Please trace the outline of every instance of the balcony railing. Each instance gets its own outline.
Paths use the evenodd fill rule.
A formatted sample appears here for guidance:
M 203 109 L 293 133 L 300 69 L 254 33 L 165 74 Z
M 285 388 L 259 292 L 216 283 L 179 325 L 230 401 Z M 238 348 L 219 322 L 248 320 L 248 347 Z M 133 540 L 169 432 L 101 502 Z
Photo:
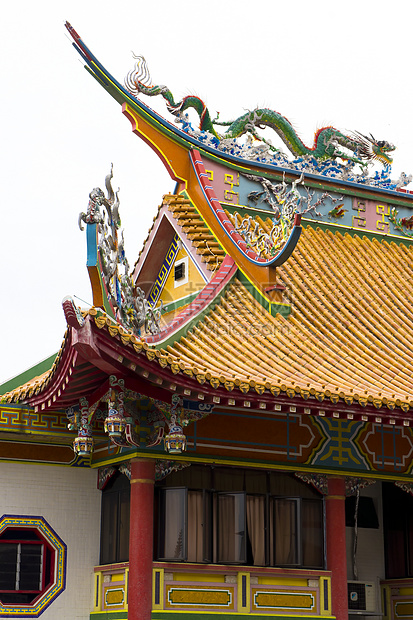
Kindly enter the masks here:
M 413 617 L 413 578 L 405 578 L 403 579 L 394 579 L 381 581 L 382 604 L 383 604 L 384 620 L 407 620 Z
M 161 612 L 201 612 L 209 612 L 262 615 L 317 616 L 331 617 L 331 573 L 327 571 L 295 569 L 249 567 L 233 566 L 153 562 L 152 610 L 155 618 L 160 617 Z M 119 612 L 124 611 L 127 619 L 129 564 L 123 563 L 95 567 L 95 603 L 91 618 L 97 612 L 117 612 L 116 617 L 120 617 Z

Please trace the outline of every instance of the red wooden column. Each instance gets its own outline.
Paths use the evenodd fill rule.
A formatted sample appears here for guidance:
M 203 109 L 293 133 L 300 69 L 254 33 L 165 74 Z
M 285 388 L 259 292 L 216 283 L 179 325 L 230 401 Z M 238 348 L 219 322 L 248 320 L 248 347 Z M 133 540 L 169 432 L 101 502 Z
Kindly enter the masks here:
M 332 572 L 332 582 L 331 586 L 332 594 L 332 614 L 336 616 L 337 620 L 348 620 L 347 579 L 346 543 L 345 520 L 345 482 L 344 478 L 332 477 L 328 477 L 328 493 L 326 497 L 326 533 L 327 555 L 327 569 Z
M 131 487 L 130 520 L 129 563 L 128 608 L 128 620 L 151 620 L 152 597 L 153 536 L 153 515 L 154 497 L 155 459 L 142 459 L 136 458 L 131 461 Z

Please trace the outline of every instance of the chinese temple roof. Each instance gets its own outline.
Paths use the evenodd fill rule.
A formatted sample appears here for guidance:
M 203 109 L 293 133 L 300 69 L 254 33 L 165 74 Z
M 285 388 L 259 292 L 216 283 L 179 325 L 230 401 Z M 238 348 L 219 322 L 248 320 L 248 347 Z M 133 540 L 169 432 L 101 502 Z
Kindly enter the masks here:
M 124 254 L 122 237 L 116 232 L 120 224 L 118 198 L 110 187 L 111 172 L 106 181 L 107 198 L 99 187 L 91 192 L 88 213 L 82 213 L 79 220 L 87 224 L 88 262 L 95 306 L 81 312 L 66 300 L 64 306 L 69 329 L 52 369 L 4 395 L 4 403 L 24 403 L 39 409 L 62 409 L 86 394 L 95 404 L 107 388 L 105 381 L 110 374 L 122 375 L 135 392 L 167 399 L 175 391 L 209 402 L 255 408 L 275 408 L 278 402 L 292 402 L 314 415 L 374 418 L 377 422 L 410 424 L 413 407 L 412 375 L 413 337 L 410 301 L 412 294 L 412 196 L 389 182 L 388 173 L 367 179 L 361 156 L 389 162 L 394 146 L 382 140 L 372 146 L 366 137 L 362 142 L 327 127 L 325 150 L 315 159 L 321 144 L 309 149 L 294 139 L 294 149 L 306 148 L 314 157 L 310 166 L 308 153 L 292 162 L 288 169 L 277 164 L 258 157 L 241 159 L 247 145 L 234 152 L 222 151 L 229 141 L 213 134 L 211 128 L 195 133 L 180 115 L 181 130 L 158 116 L 109 76 L 68 24 L 68 28 L 92 74 L 122 106 L 122 111 L 132 123 L 133 131 L 154 148 L 177 183 L 175 194 L 165 196 L 131 275 Z M 173 298 L 174 312 L 162 315 L 162 292 L 181 244 L 199 270 L 198 288 L 189 295 Z M 265 116 L 291 134 L 285 118 L 265 110 L 247 121 L 253 136 Z M 151 89 L 137 79 L 138 94 Z M 362 175 L 355 175 L 354 166 L 361 165 Z M 340 148 L 351 149 L 347 157 Z
M 246 393 L 304 399 L 308 402 L 340 403 L 350 405 L 373 406 L 380 414 L 391 418 L 395 409 L 407 412 L 413 409 L 411 357 L 413 353 L 412 318 L 406 302 L 412 294 L 411 247 L 394 243 L 307 226 L 304 230 L 298 247 L 291 258 L 280 268 L 279 275 L 287 291 L 291 306 L 290 316 L 273 316 L 252 296 L 243 282 L 233 277 L 215 305 L 172 344 L 165 347 L 161 343 L 154 348 L 92 309 L 89 315 L 98 330 L 103 328 L 109 338 L 116 340 L 119 348 L 129 348 L 150 360 L 153 372 L 157 372 L 156 367 L 166 369 L 175 382 L 181 377 L 195 379 L 201 385 L 225 390 L 237 398 Z M 4 396 L 6 402 L 19 402 L 45 390 L 59 365 L 57 361 L 49 372 Z

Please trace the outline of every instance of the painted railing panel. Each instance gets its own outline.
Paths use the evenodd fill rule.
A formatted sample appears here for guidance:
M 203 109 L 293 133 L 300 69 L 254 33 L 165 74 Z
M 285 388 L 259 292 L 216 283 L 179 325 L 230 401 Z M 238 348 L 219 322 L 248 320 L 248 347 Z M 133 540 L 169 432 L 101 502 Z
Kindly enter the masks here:
M 413 578 L 408 578 L 404 579 L 384 580 L 381 583 L 381 592 L 384 620 L 405 620 L 413 618 Z
M 233 614 L 240 616 L 246 614 L 269 616 L 269 615 L 327 617 L 331 616 L 331 574 L 326 571 L 295 569 L 240 567 L 217 565 L 153 563 L 152 608 L 155 615 L 165 612 L 169 614 L 186 612 L 201 615 L 209 612 Z M 95 567 L 95 604 L 91 617 L 98 617 L 99 613 L 128 611 L 128 563 Z

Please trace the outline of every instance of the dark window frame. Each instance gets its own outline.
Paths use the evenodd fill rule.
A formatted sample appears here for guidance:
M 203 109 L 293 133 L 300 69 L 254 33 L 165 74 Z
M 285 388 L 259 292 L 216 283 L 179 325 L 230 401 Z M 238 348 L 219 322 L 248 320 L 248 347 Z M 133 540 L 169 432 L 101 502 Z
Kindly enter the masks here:
M 203 522 L 206 522 L 206 513 L 208 509 L 206 505 L 206 491 L 211 499 L 210 514 L 211 522 L 209 527 L 210 535 L 210 549 L 205 549 L 205 528 L 203 534 L 204 538 L 203 563 L 234 565 L 250 565 L 247 560 L 249 538 L 247 520 L 247 498 L 250 496 L 265 497 L 264 511 L 265 561 L 264 566 L 313 569 L 323 569 L 325 565 L 325 514 L 323 498 L 316 498 L 312 499 L 298 496 L 284 496 L 267 493 L 248 493 L 244 491 L 220 491 L 200 489 L 195 489 L 179 486 L 157 487 L 158 505 L 162 507 L 161 495 L 166 492 L 173 492 L 174 490 L 187 491 L 184 510 L 185 514 L 185 523 L 183 528 L 185 541 L 184 550 L 180 558 L 171 557 L 164 553 L 157 552 L 156 559 L 160 561 L 188 562 L 188 492 L 195 491 L 203 491 Z M 244 499 L 244 535 L 242 543 L 244 550 L 244 561 L 223 561 L 218 552 L 220 527 L 218 511 L 219 498 L 226 495 L 242 495 Z M 296 553 L 296 561 L 280 563 L 270 562 L 271 553 L 275 554 L 276 536 L 273 541 L 274 550 L 271 552 L 270 534 L 271 527 L 270 518 L 270 504 L 279 500 L 286 500 L 294 502 L 296 509 L 295 513 Z M 304 527 L 303 523 L 304 511 L 303 502 L 314 502 L 319 506 L 318 516 L 320 521 L 319 533 L 320 537 L 320 543 L 319 564 L 304 565 Z M 158 541 L 162 541 L 164 535 L 162 529 L 168 518 L 167 514 L 160 507 L 159 511 L 160 517 L 158 521 Z
M 192 478 L 181 478 L 189 469 L 177 474 L 181 484 L 174 485 L 173 475 L 155 485 L 155 551 L 154 556 L 158 561 L 244 565 L 253 565 L 253 541 L 246 514 L 248 497 L 264 497 L 264 551 L 260 548 L 259 557 L 264 557 L 264 562 L 255 566 L 276 566 L 288 568 L 321 569 L 325 568 L 325 505 L 321 495 L 304 487 L 302 495 L 298 495 L 295 487 L 292 494 L 275 493 L 270 483 L 270 474 L 265 475 L 266 483 L 260 484 L 256 491 L 251 492 L 253 486 L 240 482 L 239 476 L 235 476 L 234 483 L 226 477 L 230 472 L 224 471 L 224 485 L 220 480 L 219 489 L 214 488 L 219 483 L 213 476 L 219 473 L 217 468 L 210 468 L 212 479 L 207 478 L 194 480 L 195 484 L 186 485 Z M 121 494 L 127 489 L 129 494 L 128 507 L 128 521 L 130 510 L 130 482 L 124 474 L 118 473 L 102 493 L 101 538 L 100 565 L 129 561 L 128 549 L 124 556 L 119 556 L 120 544 L 120 510 Z M 218 496 L 241 493 L 244 497 L 244 539 L 242 543 L 244 548 L 243 561 L 224 562 L 218 559 L 217 547 L 218 527 Z M 295 525 L 294 529 L 298 536 L 296 561 L 276 564 L 271 558 L 271 537 L 270 504 L 278 499 L 295 501 L 296 509 Z M 165 549 L 166 522 L 168 518 L 162 505 L 162 494 L 177 490 L 185 495 L 183 512 L 181 509 L 184 521 L 182 544 L 182 551 L 178 557 L 173 557 Z M 202 527 L 202 548 L 199 554 L 198 539 L 196 551 L 189 553 L 188 544 L 188 496 L 191 492 L 202 493 L 202 516 L 197 518 Z M 105 541 L 105 501 L 116 510 L 115 527 L 106 530 L 116 537 L 112 544 Z M 315 511 L 304 511 L 304 502 L 316 503 L 318 507 Z M 316 528 L 316 545 L 311 545 L 313 528 Z M 310 559 L 315 559 L 315 563 L 304 563 L 305 555 Z M 289 490 L 281 480 L 280 491 Z M 305 512 L 309 519 L 305 527 L 304 518 Z M 109 549 L 114 548 L 116 553 L 109 555 Z M 192 554 L 197 560 L 187 558 Z M 304 546 L 310 544 L 305 552 Z M 227 485 L 234 488 L 224 489 Z M 292 481 L 295 486 L 297 481 Z M 104 553 L 105 544 L 107 548 Z
M 118 472 L 102 492 L 101 505 L 101 525 L 100 548 L 100 564 L 102 565 L 129 561 L 129 532 L 130 510 L 130 483 L 128 477 Z M 107 533 L 114 538 L 106 538 Z M 122 520 L 126 518 L 126 525 Z
M 245 565 L 247 560 L 247 500 L 246 502 L 247 494 L 243 491 L 221 491 L 212 495 L 216 497 L 216 509 L 215 513 L 216 527 L 216 564 L 241 565 Z M 226 497 L 232 497 L 243 498 L 243 522 L 242 539 L 240 542 L 241 552 L 244 558 L 243 561 L 236 560 L 234 555 L 234 560 L 222 560 L 221 558 L 223 553 L 221 549 L 221 537 L 222 531 L 220 511 L 220 500 Z M 234 531 L 234 535 L 241 535 L 241 533 Z
M 14 588 L 6 587 L 2 588 L 0 582 L 0 600 L 2 605 L 14 605 L 33 606 L 51 584 L 55 576 L 54 563 L 55 551 L 37 528 L 25 527 L 13 527 L 5 527 L 0 536 L 0 548 L 9 545 L 16 550 L 15 565 L 14 569 L 15 577 L 15 584 L 20 586 L 22 581 L 21 576 L 28 573 L 30 568 L 34 568 L 34 572 L 38 572 L 39 582 L 39 587 L 22 587 Z M 36 566 L 37 562 L 30 566 L 30 556 L 23 557 L 22 548 L 31 546 L 35 546 L 41 548 L 41 560 L 40 565 Z M 0 561 L 0 581 L 5 576 L 4 563 Z
M 174 282 L 178 282 L 186 277 L 186 262 L 183 260 L 179 261 L 176 262 L 174 266 Z
M 279 540 L 277 543 L 277 536 L 279 533 L 275 526 L 273 528 L 273 546 L 272 553 L 274 554 L 274 561 L 273 566 L 292 567 L 294 568 L 302 566 L 302 537 L 301 514 L 301 502 L 302 498 L 295 496 L 291 496 L 269 495 L 269 504 L 273 503 L 274 505 L 279 501 L 284 501 L 293 502 L 295 505 L 295 511 L 294 526 L 297 537 L 295 548 L 296 547 L 295 555 L 296 561 L 288 562 L 283 562 L 277 563 L 275 560 L 276 555 L 278 552 L 277 547 Z M 269 529 L 271 524 L 269 519 L 268 524 Z
M 184 506 L 184 521 L 182 529 L 184 533 L 181 557 L 173 557 L 172 561 L 177 562 L 183 562 L 187 556 L 187 533 L 188 514 L 187 503 L 188 489 L 185 487 L 173 487 L 171 488 L 165 488 L 159 496 L 159 508 L 158 531 L 158 549 L 162 549 L 165 550 L 166 528 L 165 527 L 167 519 L 166 506 L 166 495 L 182 495 Z M 159 561 L 171 561 L 171 557 L 164 553 L 159 553 Z M 165 495 L 165 499 L 161 497 Z
M 383 521 L 384 546 L 385 564 L 385 571 L 386 579 L 397 579 L 409 578 L 413 577 L 413 498 L 410 494 L 398 487 L 392 482 L 383 481 L 382 486 Z

